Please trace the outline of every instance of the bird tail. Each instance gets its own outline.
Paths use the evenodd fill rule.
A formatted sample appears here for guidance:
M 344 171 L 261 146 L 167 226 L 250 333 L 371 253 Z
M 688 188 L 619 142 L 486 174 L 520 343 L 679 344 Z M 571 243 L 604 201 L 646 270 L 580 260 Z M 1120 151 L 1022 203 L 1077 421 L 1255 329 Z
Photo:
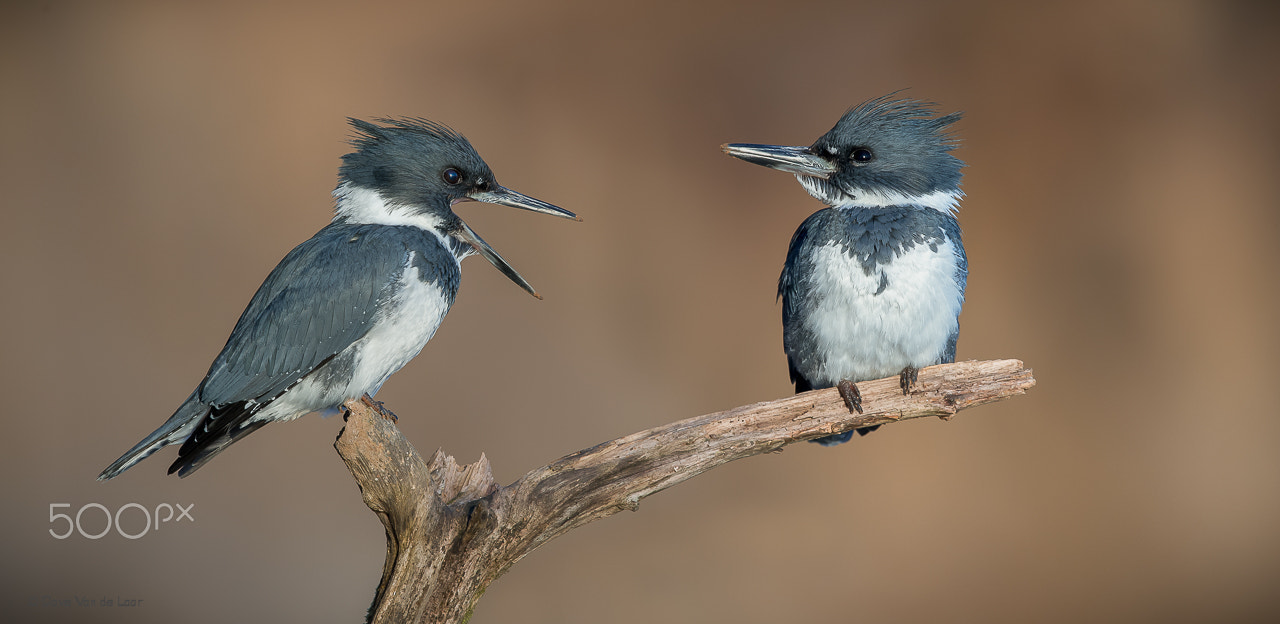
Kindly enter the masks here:
M 198 469 L 227 447 L 270 422 L 265 421 L 246 421 L 217 432 L 215 436 L 208 438 L 200 438 L 193 436 L 180 448 L 178 457 L 171 465 L 168 470 L 169 474 L 177 473 L 180 478 L 184 478 Z
M 188 398 L 166 422 L 102 471 L 96 480 L 103 481 L 112 479 L 165 446 L 180 443 L 186 438 L 209 410 L 208 406 L 200 402 L 195 391 Z

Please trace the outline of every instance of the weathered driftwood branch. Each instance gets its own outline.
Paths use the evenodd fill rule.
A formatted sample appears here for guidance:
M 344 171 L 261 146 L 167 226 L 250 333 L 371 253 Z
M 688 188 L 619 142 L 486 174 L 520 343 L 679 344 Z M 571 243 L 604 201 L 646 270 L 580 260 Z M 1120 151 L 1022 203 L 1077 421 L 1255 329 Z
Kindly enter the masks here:
M 625 509 L 636 510 L 640 499 L 730 461 L 781 449 L 788 444 L 866 426 L 928 416 L 949 418 L 959 410 L 1021 394 L 1036 383 L 1030 370 L 1017 360 L 961 362 L 922 369 L 912 395 L 903 396 L 897 377 L 860 383 L 864 414 L 850 414 L 835 389 L 820 390 L 675 422 L 597 445 L 533 470 L 506 488 L 495 484 L 487 458 L 463 467 L 437 449 L 428 465 L 392 423 L 394 416 L 367 398 L 346 403 L 349 414 L 334 446 L 353 474 L 367 504 L 386 527 L 388 551 L 381 582 L 369 612 L 369 622 L 464 622 L 489 584 L 536 547 L 576 527 Z

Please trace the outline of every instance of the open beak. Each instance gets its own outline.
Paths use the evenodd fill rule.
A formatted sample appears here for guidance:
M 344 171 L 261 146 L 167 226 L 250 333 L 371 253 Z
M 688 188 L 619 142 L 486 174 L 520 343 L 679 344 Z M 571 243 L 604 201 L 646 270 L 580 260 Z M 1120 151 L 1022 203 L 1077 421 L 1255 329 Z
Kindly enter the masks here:
M 496 189 L 480 191 L 474 191 L 468 194 L 468 198 L 475 201 L 512 207 L 535 212 L 581 221 L 583 220 L 573 213 L 556 206 L 497 185 Z
M 581 221 L 582 219 L 573 213 L 558 207 L 500 186 L 493 189 L 468 193 L 468 198 L 475 201 L 507 206 L 550 215 Z M 460 221 L 461 225 L 460 229 L 452 233 L 453 236 L 470 245 L 496 268 L 523 289 L 538 299 L 543 299 L 524 278 L 465 223 Z
M 798 175 L 827 179 L 836 171 L 836 167 L 830 162 L 814 153 L 807 147 L 799 146 L 795 147 L 753 144 L 725 144 L 720 147 L 724 153 L 751 163 Z

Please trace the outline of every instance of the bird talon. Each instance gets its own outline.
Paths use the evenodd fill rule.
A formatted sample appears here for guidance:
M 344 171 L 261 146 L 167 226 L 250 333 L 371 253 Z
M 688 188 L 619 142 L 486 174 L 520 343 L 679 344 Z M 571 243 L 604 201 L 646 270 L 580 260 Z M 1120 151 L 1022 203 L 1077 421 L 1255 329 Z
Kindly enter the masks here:
M 918 381 L 918 375 L 919 369 L 911 366 L 908 366 L 900 372 L 900 386 L 904 395 L 910 395 L 915 385 Z
M 398 422 L 398 416 L 386 408 L 382 402 L 376 402 L 376 409 L 378 413 L 383 419 L 388 420 L 394 423 Z
M 384 403 L 376 400 L 367 394 L 361 396 L 361 401 L 366 405 L 371 408 L 382 418 L 390 421 L 394 423 L 398 422 L 398 418 L 395 414 L 385 407 Z
M 837 385 L 838 391 L 850 413 L 863 414 L 862 401 L 862 395 L 854 382 L 847 380 L 841 380 Z

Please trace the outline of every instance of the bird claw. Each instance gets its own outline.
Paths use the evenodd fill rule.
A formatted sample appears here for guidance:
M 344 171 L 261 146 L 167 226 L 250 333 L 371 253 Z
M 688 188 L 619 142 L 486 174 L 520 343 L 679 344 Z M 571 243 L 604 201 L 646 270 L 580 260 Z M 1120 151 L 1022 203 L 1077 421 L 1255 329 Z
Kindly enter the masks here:
M 841 380 L 836 386 L 850 413 L 863 414 L 862 401 L 862 397 L 859 390 L 854 382 L 847 380 Z
M 383 402 L 375 400 L 367 394 L 363 395 L 361 400 L 368 406 L 372 408 L 377 412 L 379 416 L 394 423 L 398 422 L 398 418 L 395 414 L 385 407 Z
M 919 369 L 911 366 L 907 366 L 900 372 L 900 386 L 904 395 L 910 395 L 911 391 L 918 380 Z

